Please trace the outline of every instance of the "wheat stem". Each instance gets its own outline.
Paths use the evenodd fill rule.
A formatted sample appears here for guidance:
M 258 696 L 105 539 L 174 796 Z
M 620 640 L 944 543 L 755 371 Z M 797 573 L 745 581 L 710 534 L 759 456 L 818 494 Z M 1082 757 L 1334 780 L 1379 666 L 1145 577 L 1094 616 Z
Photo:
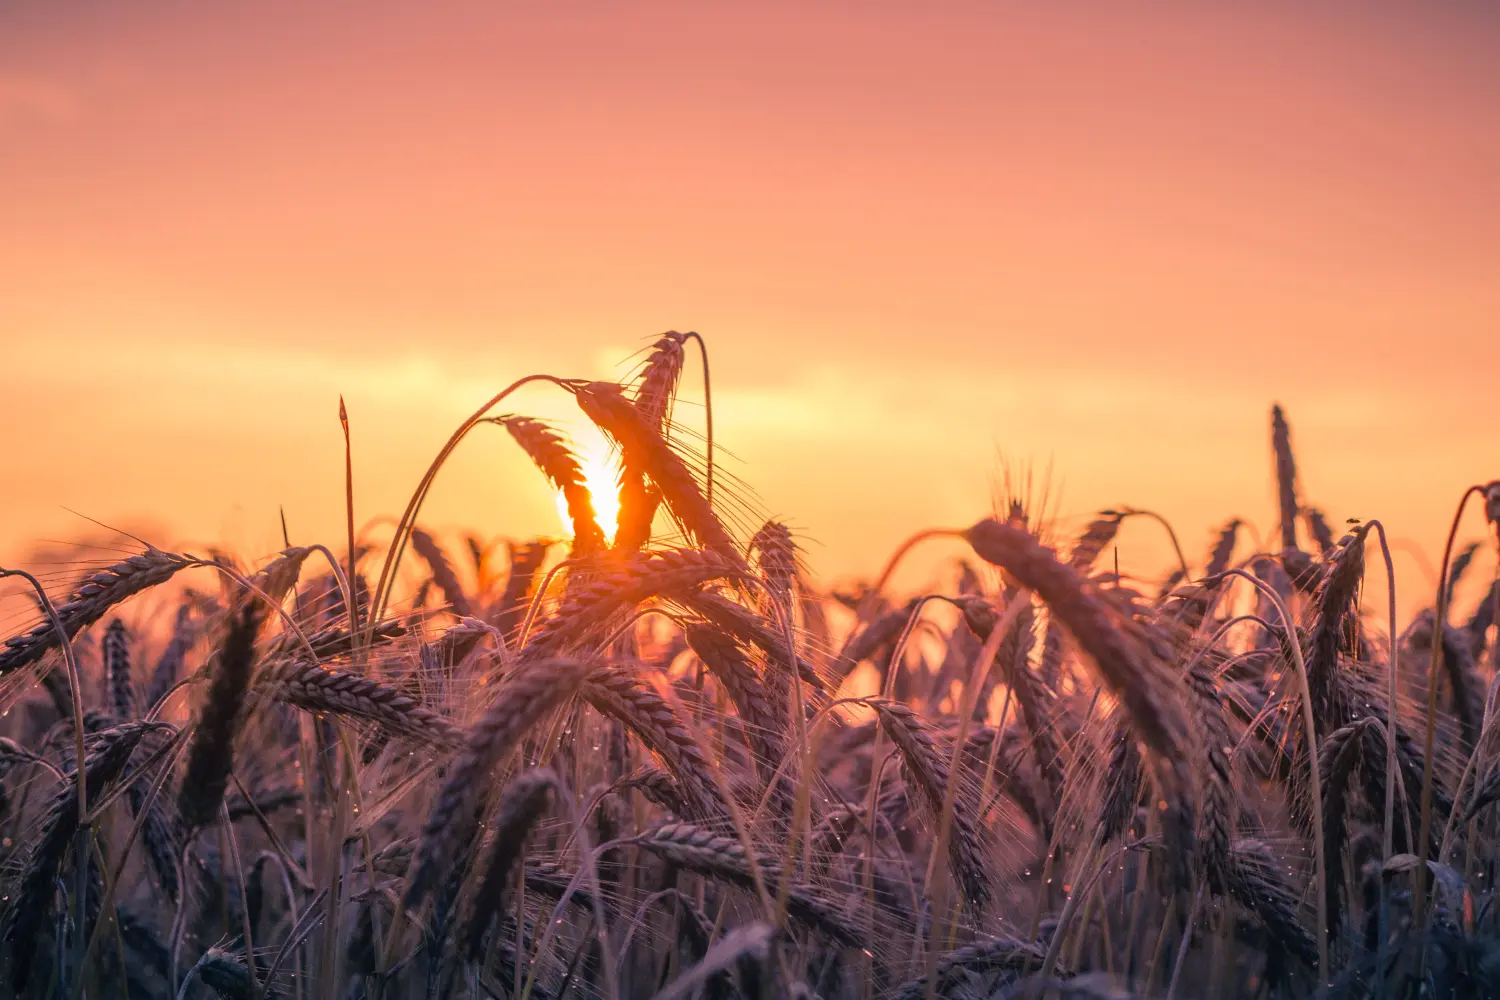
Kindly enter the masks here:
M 1223 575 L 1243 577 L 1265 596 L 1277 611 L 1283 626 L 1291 640 L 1287 643 L 1300 679 L 1303 719 L 1309 758 L 1311 809 L 1315 837 L 1314 854 L 1317 884 L 1316 891 L 1318 918 L 1317 936 L 1320 978 L 1327 983 L 1332 975 L 1328 960 L 1327 895 L 1328 878 L 1325 863 L 1321 784 L 1317 762 L 1317 744 L 1316 727 L 1307 670 L 1300 644 L 1295 638 L 1295 624 L 1284 603 L 1272 587 L 1244 570 L 1231 569 Z M 1429 745 L 1428 760 L 1431 755 Z

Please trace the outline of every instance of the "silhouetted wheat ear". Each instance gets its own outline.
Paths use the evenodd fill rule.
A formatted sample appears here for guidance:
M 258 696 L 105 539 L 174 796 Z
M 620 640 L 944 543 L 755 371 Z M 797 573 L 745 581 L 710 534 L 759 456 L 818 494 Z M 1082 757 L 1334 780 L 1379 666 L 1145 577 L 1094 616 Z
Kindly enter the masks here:
M 1111 609 L 1120 597 L 1102 594 L 1027 532 L 989 518 L 972 526 L 964 535 L 981 557 L 1005 569 L 1042 599 L 1094 663 L 1104 681 L 1125 706 L 1137 735 L 1153 752 L 1152 766 L 1160 795 L 1163 834 L 1174 849 L 1168 854 L 1174 865 L 1185 865 L 1193 855 L 1193 811 L 1191 770 L 1191 742 L 1181 710 L 1183 689 L 1179 679 L 1166 671 L 1157 651 L 1141 641 L 1150 635 L 1134 624 L 1135 635 L 1127 635 Z M 1180 867 L 1174 874 L 1185 883 L 1187 870 Z
M 192 616 L 193 610 L 190 602 L 184 602 L 177 611 L 172 634 L 153 669 L 145 701 L 145 707 L 155 706 L 177 681 L 187 655 L 195 640 Z
M 252 586 L 264 593 L 271 604 L 279 604 L 297 583 L 305 560 L 314 550 L 309 547 L 293 547 L 284 550 L 259 571 L 248 578 Z M 368 600 L 361 597 L 361 606 L 366 606 Z M 339 594 L 339 603 L 342 608 L 342 595 Z M 356 579 L 352 584 L 358 584 Z
M 1237 540 L 1239 529 L 1243 522 L 1238 518 L 1232 518 L 1221 530 L 1214 545 L 1204 572 L 1204 577 L 1216 577 L 1228 569 Z
M 934 834 L 940 822 L 950 774 L 947 760 L 938 747 L 929 729 L 908 705 L 881 700 L 873 703 L 883 728 L 901 753 L 903 763 L 920 793 L 920 799 L 928 811 Z M 962 794 L 953 797 L 947 848 L 949 865 L 956 883 L 962 890 L 965 897 L 976 909 L 983 907 L 990 897 L 992 878 L 984 857 L 984 850 L 970 803 Z
M 1322 511 L 1315 507 L 1307 507 L 1301 510 L 1309 531 L 1319 547 L 1319 551 L 1325 556 L 1329 554 L 1333 548 L 1335 543 L 1334 537 Z
M 116 906 L 116 924 L 126 947 L 160 978 L 165 979 L 169 975 L 170 953 L 155 931 L 132 910 L 124 906 Z
M 198 563 L 188 557 L 151 548 L 91 575 L 74 590 L 67 601 L 56 609 L 67 639 L 71 640 L 83 628 L 97 621 L 113 607 L 132 596 L 167 580 L 180 571 Z M 61 642 L 49 619 L 25 633 L 6 639 L 0 655 L 0 678 L 33 663 Z
M 156 878 L 156 883 L 166 895 L 169 901 L 176 902 L 181 894 L 177 866 L 181 853 L 181 837 L 169 809 L 169 802 L 164 801 L 164 796 L 158 795 L 151 805 L 141 835 L 149 863 Z M 143 778 L 132 784 L 127 794 L 132 816 L 138 816 L 144 804 L 149 787 L 147 779 Z
M 258 675 L 255 686 L 258 693 L 312 712 L 352 717 L 373 722 L 388 734 L 424 743 L 440 751 L 457 749 L 464 741 L 462 731 L 446 718 L 420 704 L 416 698 L 376 681 L 344 671 L 325 667 L 302 660 L 284 660 Z
M 780 867 L 764 859 L 748 859 L 742 846 L 736 838 L 726 837 L 687 823 L 664 824 L 625 842 L 651 852 L 680 867 L 743 888 L 753 888 L 752 864 L 757 865 L 768 890 L 774 893 Z M 793 882 L 787 891 L 788 913 L 797 920 L 828 935 L 843 946 L 865 948 L 863 934 L 838 913 L 836 907 L 810 887 Z
M 1284 550 L 1297 550 L 1296 531 L 1296 517 L 1298 509 L 1296 494 L 1296 469 L 1290 439 L 1290 429 L 1280 405 L 1274 405 L 1272 411 L 1272 442 L 1276 471 L 1282 545 Z
M 1467 753 L 1478 746 L 1484 714 L 1484 686 L 1482 680 L 1475 674 L 1473 650 L 1464 633 L 1451 626 L 1444 626 L 1442 633 L 1442 656 L 1443 666 L 1452 690 L 1453 713 L 1459 724 L 1461 742 Z
M 101 646 L 101 651 L 110 702 L 116 718 L 122 720 L 133 719 L 135 714 L 135 694 L 131 676 L 130 641 L 125 624 L 116 617 L 108 624 Z
M 885 612 L 850 637 L 839 654 L 839 669 L 841 676 L 853 670 L 861 661 L 871 658 L 879 651 L 895 642 L 917 609 L 919 599 L 913 598 L 901 607 Z M 899 664 L 890 664 L 888 669 L 899 669 Z
M 457 847 L 467 842 L 478 819 L 470 819 L 476 803 L 481 799 L 491 771 L 544 715 L 572 697 L 593 665 L 587 661 L 572 659 L 547 659 L 518 665 L 497 693 L 495 701 L 466 735 L 464 749 L 450 766 L 444 782 L 435 799 L 423 829 L 421 845 L 406 888 L 406 906 L 415 908 L 428 896 L 457 855 Z
M 1037 768 L 1054 805 L 1060 801 L 1063 777 L 1061 755 L 1052 720 L 1053 694 L 1030 668 L 1029 657 L 1034 642 L 1033 627 L 1034 614 L 1028 600 L 997 651 L 997 666 L 1019 705 L 1030 737 L 1030 743 Z M 999 619 L 998 608 L 979 597 L 962 601 L 964 621 L 981 641 L 987 641 Z M 976 707 L 982 715 L 987 705 L 987 692 L 982 694 Z M 1007 601 L 1016 599 L 1016 594 L 1007 595 Z
M 551 862 L 539 861 L 528 863 L 525 870 L 526 888 L 528 892 L 535 892 L 560 901 L 566 893 L 570 903 L 585 911 L 591 911 L 594 904 L 592 895 L 587 891 L 573 884 L 573 877 L 560 866 Z M 609 900 L 603 899 L 600 904 L 607 914 L 612 913 L 614 909 Z
M 746 646 L 755 646 L 765 653 L 768 668 L 790 679 L 794 670 L 784 635 L 762 616 L 719 594 L 701 590 L 683 598 L 682 602 L 720 629 Z M 795 675 L 818 692 L 827 692 L 829 688 L 808 661 L 798 653 L 795 663 Z
M 493 606 L 499 610 L 494 623 L 502 634 L 511 637 L 524 618 L 526 607 L 526 599 L 537 571 L 545 560 L 552 543 L 545 540 L 537 540 L 520 545 L 508 542 L 509 562 L 505 588 L 499 601 Z
M 709 505 L 687 465 L 625 396 L 621 387 L 614 383 L 594 382 L 577 389 L 576 399 L 586 415 L 619 444 L 627 464 L 634 462 L 659 489 L 672 515 L 688 535 L 700 545 L 717 553 L 737 568 L 744 568 L 738 547 Z
M 177 866 L 181 853 L 180 838 L 169 810 L 170 801 L 160 793 L 152 802 L 141 831 L 141 840 L 157 884 L 171 901 L 175 902 L 180 894 Z M 149 772 L 138 771 L 126 794 L 132 818 L 138 817 L 145 803 L 155 772 L 154 768 Z M 142 754 L 155 752 L 165 740 L 149 733 L 142 746 Z
M 1500 578 L 1493 582 L 1468 621 L 1463 628 L 1468 636 L 1473 657 L 1476 661 L 1482 656 L 1487 640 L 1488 631 L 1495 621 L 1497 609 L 1500 609 Z
M 650 801 L 678 817 L 688 818 L 689 810 L 686 804 L 686 797 L 679 785 L 668 772 L 655 767 L 647 766 L 638 769 L 614 782 L 612 788 L 621 791 L 632 789 L 638 790 Z
M 708 763 L 692 735 L 669 704 L 632 668 L 616 664 L 601 664 L 590 670 L 580 690 L 581 696 L 600 713 L 623 722 L 648 748 L 659 756 L 676 778 L 688 800 L 694 819 L 706 820 L 729 815 Z
M 1160 754 L 1185 756 L 1184 723 L 1172 697 L 1181 690 L 1124 636 L 1110 612 L 1110 605 L 1070 567 L 1062 563 L 1029 534 L 988 518 L 971 527 L 965 535 L 980 556 L 1006 569 L 1042 599 L 1098 667 L 1101 676 L 1129 710 L 1133 722 L 1144 741 Z
M 768 923 L 756 921 L 736 926 L 704 950 L 702 959 L 684 970 L 665 988 L 657 994 L 655 1000 L 683 1000 L 700 995 L 706 987 L 711 995 L 717 988 L 728 988 L 727 972 L 738 967 L 743 978 L 749 975 L 760 977 L 759 969 L 766 963 L 772 943 L 777 937 L 777 931 Z
M 475 892 L 472 914 L 458 936 L 459 945 L 472 961 L 478 960 L 483 950 L 484 938 L 497 915 L 502 912 L 507 886 L 527 837 L 546 809 L 553 790 L 559 786 L 557 776 L 548 768 L 537 768 L 523 773 L 512 779 L 501 794 L 491 825 L 493 834 L 484 874 Z
M 1198 859 L 1211 891 L 1219 897 L 1228 892 L 1229 855 L 1234 824 L 1234 793 L 1229 758 L 1234 743 L 1223 715 L 1220 693 L 1211 670 L 1201 663 L 1187 673 L 1187 685 L 1191 698 L 1190 708 L 1204 762 L 1201 805 L 1198 832 Z
M 1033 827 L 1045 835 L 1054 821 L 1056 812 L 1049 807 L 1044 809 L 1036 791 L 1042 786 L 1040 777 L 1024 758 L 1022 744 L 1014 729 L 1008 728 L 1000 738 L 1001 744 L 995 751 L 994 770 L 990 770 L 990 755 L 996 735 L 994 728 L 983 726 L 970 731 L 966 739 L 962 758 L 966 772 L 982 782 L 988 773 L 994 794 L 1010 798 L 1021 810 Z
M 29 981 L 38 935 L 51 917 L 58 873 L 78 829 L 77 771 L 54 795 L 16 891 L 5 913 L 4 939 L 11 945 L 10 983 L 18 995 Z M 142 738 L 166 724 L 131 722 L 89 736 L 86 743 L 87 758 L 82 768 L 88 800 L 94 801 L 119 777 Z
M 1134 821 L 1141 788 L 1142 761 L 1136 738 L 1126 719 L 1120 718 L 1114 727 L 1110 747 L 1110 755 L 1103 779 L 1104 797 L 1100 833 L 1101 843 L 1109 843 L 1129 830 Z
M 570 587 L 562 604 L 541 627 L 532 632 L 521 654 L 523 660 L 553 654 L 571 644 L 580 644 L 618 612 L 624 611 L 651 597 L 684 597 L 703 584 L 713 580 L 743 577 L 743 564 L 730 564 L 710 550 L 663 550 L 649 555 L 632 555 L 622 563 L 607 563 L 578 585 Z
M 607 542 L 598 524 L 592 500 L 580 463 L 562 435 L 544 422 L 521 416 L 505 416 L 497 419 L 557 490 L 563 493 L 573 531 L 573 555 L 587 555 L 603 549 Z
M 187 835 L 212 822 L 223 799 L 233 761 L 233 743 L 255 660 L 255 641 L 265 616 L 265 608 L 259 599 L 248 596 L 234 614 L 224 640 L 187 754 L 187 766 L 178 799 L 179 820 Z
M 1453 557 L 1445 587 L 1446 593 L 1446 606 L 1451 608 L 1455 589 L 1465 576 L 1476 554 L 1480 551 L 1481 545 L 1476 541 L 1468 544 Z
M 1362 796 L 1374 815 L 1384 816 L 1386 805 L 1387 762 L 1388 758 L 1386 736 L 1388 729 L 1385 708 L 1374 691 L 1363 685 L 1355 685 L 1349 693 L 1350 704 L 1365 705 L 1364 717 L 1357 721 L 1364 724 L 1362 736 L 1364 747 L 1357 772 L 1362 780 Z M 1411 831 L 1416 836 L 1420 826 L 1420 795 L 1402 793 L 1401 789 L 1420 788 L 1423 781 L 1424 763 L 1423 751 L 1399 720 L 1395 726 L 1395 755 L 1399 778 L 1396 807 L 1405 806 Z M 1442 774 L 1436 771 L 1432 778 L 1432 802 L 1435 816 L 1445 816 L 1451 811 L 1453 803 Z M 1406 822 L 1396 822 L 1391 830 L 1396 851 L 1412 851 L 1415 846 L 1406 836 Z M 1436 845 L 1429 841 L 1429 849 L 1435 850 Z
M 473 608 L 445 552 L 433 536 L 419 527 L 411 529 L 410 540 L 412 547 L 427 564 L 431 572 L 433 581 L 442 593 L 445 601 L 458 617 L 466 617 L 473 614 Z
M 1112 510 L 1104 510 L 1093 520 L 1075 543 L 1070 553 L 1069 562 L 1074 568 L 1085 572 L 1091 567 L 1105 547 L 1115 538 L 1125 515 L 1120 512 Z
M 253 981 L 249 970 L 239 956 L 217 947 L 213 947 L 204 953 L 189 973 L 189 979 L 195 976 L 205 985 L 214 990 L 222 1000 L 253 1000 L 255 994 Z
M 784 604 L 789 603 L 797 571 L 797 549 L 789 529 L 781 521 L 769 520 L 752 537 L 751 546 L 758 554 L 761 575 L 774 598 Z
M 1043 684 L 1050 690 L 1056 691 L 1062 681 L 1062 667 L 1065 653 L 1063 639 L 1063 628 L 1049 618 L 1043 631 L 1041 656 L 1038 666 L 1038 674 Z
M 645 428 L 660 434 L 669 427 L 670 414 L 683 364 L 685 335 L 669 331 L 655 343 L 638 379 L 633 403 Z M 615 544 L 622 551 L 636 551 L 649 540 L 653 520 L 663 498 L 659 489 L 648 481 L 651 465 L 644 454 L 625 452 L 622 456 L 619 490 L 619 513 Z
M 933 979 L 936 996 L 946 996 L 960 977 L 968 974 L 1021 973 L 1040 967 L 1046 955 L 1046 946 L 1007 937 L 1000 937 L 977 942 L 947 953 L 938 958 Z M 898 987 L 893 995 L 896 1000 L 918 1000 L 928 994 L 929 977 L 923 975 Z M 1059 975 L 1068 976 L 1067 971 L 1060 971 Z
M 321 662 L 350 655 L 354 649 L 354 636 L 349 629 L 339 625 L 334 625 L 300 636 L 288 631 L 277 634 L 266 646 L 263 658 L 267 663 L 275 663 L 288 658 L 306 657 L 310 654 Z M 389 619 L 373 624 L 364 649 L 385 645 L 406 634 L 406 627 L 398 620 Z
M 1358 640 L 1358 622 L 1357 591 L 1364 571 L 1364 540 L 1369 526 L 1361 526 L 1345 536 L 1336 547 L 1315 598 L 1315 617 L 1306 655 L 1306 668 L 1315 717 L 1325 726 L 1337 726 L 1348 720 L 1335 716 L 1338 663 L 1340 653 L 1354 653 Z
M 1266 845 L 1260 841 L 1240 840 L 1233 845 L 1230 856 L 1229 891 L 1232 898 L 1259 921 L 1276 944 L 1303 965 L 1310 968 L 1316 966 L 1318 957 L 1317 941 L 1301 919 L 1299 901 L 1301 893 L 1286 885 L 1281 874 L 1284 869 Z
M 685 631 L 688 644 L 721 685 L 738 711 L 763 781 L 773 781 L 784 751 L 782 732 L 786 716 L 778 710 L 747 655 L 733 638 L 706 624 L 690 624 Z M 785 799 L 780 805 L 787 805 L 792 792 L 788 776 L 778 782 L 778 797 Z
M 1483 682 L 1475 675 L 1474 646 L 1466 629 L 1446 625 L 1442 630 L 1440 660 L 1450 688 L 1452 703 L 1452 713 L 1458 724 L 1460 741 L 1465 752 L 1472 751 L 1478 742 L 1484 709 Z M 1440 639 L 1434 634 L 1435 612 L 1431 609 L 1424 609 L 1406 630 L 1404 639 L 1419 649 L 1430 652 L 1432 643 Z
M 685 359 L 684 345 L 688 336 L 672 330 L 661 336 L 654 344 L 637 382 L 634 403 L 649 426 L 660 429 L 669 419 Z
M 1328 927 L 1330 935 L 1335 935 L 1340 925 L 1344 868 L 1341 860 L 1348 833 L 1347 817 L 1352 789 L 1351 779 L 1365 749 L 1365 731 L 1367 726 L 1379 724 L 1367 718 L 1335 730 L 1322 739 L 1319 751 L 1319 763 L 1323 804 L 1323 835 L 1324 841 Z

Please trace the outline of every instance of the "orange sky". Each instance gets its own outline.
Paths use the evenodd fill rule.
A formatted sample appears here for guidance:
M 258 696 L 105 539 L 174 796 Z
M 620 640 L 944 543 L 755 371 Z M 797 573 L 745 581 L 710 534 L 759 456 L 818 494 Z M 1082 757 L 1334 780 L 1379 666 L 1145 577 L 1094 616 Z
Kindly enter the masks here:
M 0 559 L 88 527 L 64 506 L 112 523 L 159 525 L 158 541 L 191 545 L 222 538 L 249 554 L 279 547 L 277 504 L 285 505 L 295 541 L 342 537 L 339 393 L 350 402 L 360 517 L 397 510 L 454 423 L 500 386 L 528 371 L 605 377 L 662 329 L 699 329 L 711 343 L 718 435 L 769 512 L 790 518 L 825 575 L 871 570 L 910 529 L 970 521 L 987 506 L 1001 456 L 1054 465 L 1066 516 L 1128 502 L 1171 516 L 1195 557 L 1215 524 L 1235 513 L 1271 525 L 1267 409 L 1274 398 L 1289 407 L 1307 494 L 1336 516 L 1382 517 L 1395 534 L 1436 550 L 1461 486 L 1500 475 L 1494 408 L 1500 251 L 1500 16 L 1492 5 L 1137 5 L 943 4 L 940 12 L 903 5 L 507 5 L 83 3 L 13 0 L 0 7 L 0 431 L 7 477 L 0 495 Z M 551 497 L 498 432 L 470 441 L 433 493 L 428 521 L 498 534 L 557 530 Z M 1145 570 L 1163 565 L 1157 536 L 1142 524 L 1123 539 Z M 536 391 L 518 409 L 573 416 L 555 393 Z M 1398 570 L 1424 591 L 1414 563 L 1398 554 Z

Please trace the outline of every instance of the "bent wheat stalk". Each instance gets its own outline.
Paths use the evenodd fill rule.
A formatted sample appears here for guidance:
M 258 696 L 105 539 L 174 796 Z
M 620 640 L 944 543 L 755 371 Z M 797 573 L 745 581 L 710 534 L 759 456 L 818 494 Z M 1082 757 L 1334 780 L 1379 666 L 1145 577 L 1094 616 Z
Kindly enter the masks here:
M 1419 862 L 1413 871 L 1413 924 L 1419 933 L 1425 933 L 1427 926 L 1427 862 L 1429 858 L 1433 800 L 1433 758 L 1439 673 L 1442 660 L 1441 630 L 1447 620 L 1447 589 L 1445 584 L 1458 528 L 1469 498 L 1474 495 L 1486 497 L 1486 487 L 1475 484 L 1464 491 L 1454 515 L 1445 545 L 1438 581 L 1435 617 L 1435 634 L 1429 663 L 1425 722 L 1423 775 L 1417 855 Z M 1424 949 L 1419 959 L 1419 977 L 1425 965 L 1426 954 Z
M 455 430 L 428 468 L 398 522 L 375 588 L 371 595 L 369 622 L 382 620 L 395 580 L 395 571 L 399 564 L 411 529 L 415 524 L 416 517 L 436 475 L 452 452 L 473 427 L 479 423 L 487 413 L 518 388 L 532 381 L 548 381 L 572 391 L 578 383 L 539 373 L 518 379 L 479 408 Z

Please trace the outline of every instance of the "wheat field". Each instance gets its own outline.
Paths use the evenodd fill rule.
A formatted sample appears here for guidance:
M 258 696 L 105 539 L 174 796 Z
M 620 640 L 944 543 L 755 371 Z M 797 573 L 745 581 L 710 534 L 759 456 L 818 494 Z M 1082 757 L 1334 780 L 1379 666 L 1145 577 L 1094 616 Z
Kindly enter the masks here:
M 1109 555 L 1122 523 L 1160 518 L 1134 507 L 1101 511 L 1080 537 L 1060 537 L 1041 500 L 1022 487 L 968 527 L 915 529 L 880 578 L 844 591 L 811 580 L 787 525 L 759 519 L 751 491 L 715 467 L 711 422 L 704 442 L 673 423 L 673 400 L 701 338 L 669 332 L 626 384 L 535 377 L 570 395 L 617 449 L 618 493 L 605 497 L 557 429 L 504 411 L 504 391 L 455 432 L 399 517 L 357 531 L 351 502 L 348 536 L 252 559 L 145 548 L 69 581 L 4 571 L 35 598 L 33 620 L 0 646 L 1 995 L 32 998 L 580 998 L 905 1000 L 1007 997 L 1472 997 L 1500 995 L 1500 914 L 1495 913 L 1500 751 L 1495 722 L 1497 584 L 1468 570 L 1500 537 L 1500 487 L 1482 467 L 1457 508 L 1483 511 L 1486 536 L 1450 539 L 1429 609 L 1407 622 L 1361 600 L 1363 580 L 1391 572 L 1390 549 L 1379 521 L 1351 523 L 1341 537 L 1300 493 L 1288 417 L 1274 407 L 1269 428 L 1280 520 L 1260 540 L 1236 517 L 1165 580 L 1139 579 Z M 485 539 L 425 528 L 421 501 L 452 449 L 480 422 L 499 424 L 558 492 L 571 528 L 567 538 Z M 937 591 L 895 594 L 887 577 L 943 539 L 963 553 Z

